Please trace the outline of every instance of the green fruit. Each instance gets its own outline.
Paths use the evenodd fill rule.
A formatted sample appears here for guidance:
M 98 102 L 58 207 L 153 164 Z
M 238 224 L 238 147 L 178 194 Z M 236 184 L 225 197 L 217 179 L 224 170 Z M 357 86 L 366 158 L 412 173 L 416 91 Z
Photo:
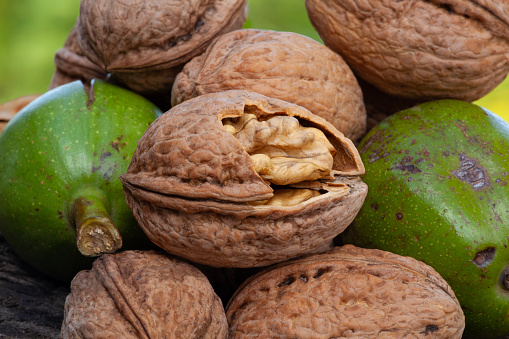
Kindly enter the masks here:
M 390 116 L 368 133 L 358 146 L 367 173 L 361 178 L 368 184 L 369 192 L 365 202 L 354 222 L 339 239 L 362 247 L 377 248 L 416 258 L 434 267 L 452 287 L 462 306 L 466 319 L 465 338 L 498 338 L 509 333 L 509 125 L 496 115 L 470 103 L 453 100 L 440 100 L 419 105 Z
M 159 109 L 141 96 L 105 82 L 93 81 L 90 88 L 85 88 L 79 80 L 47 92 L 21 110 L 8 124 L 0 136 L 0 228 L 0 232 L 16 253 L 29 264 L 52 277 L 68 281 L 80 270 L 89 267 L 93 256 L 119 249 L 142 248 L 149 246 L 149 242 L 137 224 L 126 202 L 118 176 L 126 171 L 139 139 L 149 125 L 161 113 Z M 77 229 L 81 235 L 77 241 Z

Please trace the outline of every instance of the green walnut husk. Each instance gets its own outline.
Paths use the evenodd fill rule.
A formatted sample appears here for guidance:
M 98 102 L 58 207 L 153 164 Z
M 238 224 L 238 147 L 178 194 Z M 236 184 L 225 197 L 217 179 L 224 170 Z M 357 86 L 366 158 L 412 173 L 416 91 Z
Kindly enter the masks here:
M 509 333 L 509 124 L 496 115 L 476 105 L 456 100 L 442 100 L 425 103 L 395 114 L 384 120 L 367 134 L 359 146 L 361 157 L 366 167 L 366 174 L 361 177 L 368 184 L 369 190 L 365 203 L 352 225 L 340 236 L 342 241 L 360 246 L 377 248 L 412 257 L 425 262 L 439 272 L 453 289 L 464 311 L 466 322 L 464 338 L 501 338 Z
M 146 129 L 161 113 L 157 107 L 143 97 L 119 87 L 100 81 L 93 81 L 90 87 L 86 87 L 78 80 L 47 92 L 29 104 L 12 119 L 0 135 L 0 153 L 2 157 L 0 164 L 0 232 L 17 254 L 30 265 L 56 279 L 69 280 L 80 270 L 89 267 L 94 257 L 121 249 L 150 247 L 150 243 L 138 226 L 126 204 L 121 184 L 118 175 L 126 171 L 139 139 Z

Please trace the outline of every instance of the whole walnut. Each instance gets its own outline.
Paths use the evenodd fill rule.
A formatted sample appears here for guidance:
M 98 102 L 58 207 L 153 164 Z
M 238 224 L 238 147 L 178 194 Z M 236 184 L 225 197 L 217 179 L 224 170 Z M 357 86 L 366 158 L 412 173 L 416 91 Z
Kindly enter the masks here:
M 433 0 L 429 1 L 395 0 L 305 0 L 310 20 L 327 46 L 343 56 L 352 69 L 362 78 L 388 94 L 410 99 L 427 100 L 446 98 L 474 101 L 484 96 L 497 86 L 509 73 L 509 1 Z
M 233 89 L 247 90 L 260 93 L 264 95 L 294 103 L 307 109 L 330 122 L 347 137 L 353 140 L 359 139 L 366 131 L 366 114 L 361 90 L 354 75 L 341 56 L 311 38 L 295 33 L 246 29 L 242 29 L 225 34 L 217 38 L 207 49 L 205 53 L 194 58 L 184 66 L 183 71 L 178 74 L 172 89 L 172 106 L 194 97 L 205 94 Z
M 247 0 L 82 0 L 77 25 L 77 41 L 84 55 L 129 88 L 144 95 L 162 92 L 169 93 L 175 77 L 185 63 L 195 56 L 204 52 L 210 42 L 217 36 L 242 27 L 247 17 Z
M 268 338 L 336 338 L 352 337 L 363 338 L 431 338 L 457 339 L 461 338 L 465 325 L 464 315 L 452 289 L 433 268 L 412 258 L 374 249 L 362 249 L 349 244 L 326 253 L 313 255 L 283 263 L 267 269 L 248 279 L 237 291 L 228 304 L 226 312 L 229 325 L 229 338 L 263 337 Z
M 71 293 L 66 297 L 62 334 L 63 338 L 224 338 L 227 334 L 227 323 L 222 303 L 201 271 L 185 261 L 154 251 L 126 251 L 113 254 L 105 254 L 95 260 L 91 270 L 82 271 L 76 275 L 71 284 Z
M 350 224 L 360 208 L 367 193 L 367 187 L 359 177 L 365 171 L 358 152 L 351 141 L 329 123 L 300 106 L 241 89 L 202 95 L 179 104 L 154 121 L 142 136 L 126 173 L 120 176 L 127 202 L 139 224 L 151 241 L 166 251 L 198 263 L 216 267 L 260 267 L 289 259 L 325 247 Z
M 52 77 L 49 87 L 51 89 L 78 80 L 90 84 L 92 79 L 106 79 L 107 75 L 105 71 L 85 57 L 77 43 L 76 36 L 76 28 L 75 25 L 69 34 L 63 47 L 56 51 L 54 59 L 56 68 Z

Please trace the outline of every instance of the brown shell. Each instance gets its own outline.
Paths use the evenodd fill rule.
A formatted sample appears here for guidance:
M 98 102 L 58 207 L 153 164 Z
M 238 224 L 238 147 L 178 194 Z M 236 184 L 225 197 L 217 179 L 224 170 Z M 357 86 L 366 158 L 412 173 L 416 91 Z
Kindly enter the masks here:
M 134 87 L 146 86 L 140 91 L 146 93 L 164 90 L 171 90 L 172 79 L 165 79 L 168 73 L 177 73 L 185 63 L 195 56 L 204 52 L 210 42 L 217 36 L 242 27 L 247 17 L 247 0 L 172 0 L 168 1 L 150 0 L 125 0 L 121 1 L 103 0 L 82 0 L 77 25 L 77 35 L 78 43 L 84 55 L 109 73 L 118 73 L 123 82 L 130 87 L 130 81 L 135 81 Z M 175 67 L 178 69 L 161 74 L 152 71 L 160 69 L 170 69 Z M 143 86 L 143 80 L 149 77 L 156 77 L 156 79 L 147 79 L 147 83 Z M 134 72 L 136 75 L 122 74 Z
M 257 30 L 253 29 L 242 29 L 225 34 L 215 40 L 202 55 L 196 57 L 186 64 L 182 72 L 177 76 L 172 91 L 172 106 L 199 95 L 233 89 L 244 89 L 297 104 L 324 118 L 330 122 L 348 138 L 356 140 L 364 134 L 366 127 L 366 115 L 361 90 L 353 73 L 341 57 L 326 47 L 310 38 L 295 33 Z
M 326 45 L 343 56 L 347 62 L 358 75 L 384 92 L 392 95 L 421 100 L 432 100 L 442 98 L 453 98 L 468 101 L 474 101 L 486 95 L 504 79 L 509 71 L 509 3 L 505 1 L 489 1 L 485 0 L 471 1 L 449 0 L 416 1 L 410 0 L 395 1 L 389 0 L 345 1 L 331 0 L 305 0 L 310 19 Z
M 140 140 L 127 172 L 121 175 L 127 202 L 143 230 L 154 243 L 169 252 L 202 264 L 218 267 L 248 267 L 263 266 L 288 259 L 304 253 L 308 253 L 330 241 L 350 224 L 361 206 L 367 193 L 367 187 L 358 176 L 364 173 L 364 167 L 354 145 L 330 124 L 302 107 L 248 91 L 233 90 L 219 93 L 206 94 L 177 105 L 150 125 Z M 336 182 L 350 187 L 350 193 L 346 195 L 337 194 L 331 186 L 323 184 L 328 193 L 289 207 L 265 206 L 261 209 L 248 203 L 273 197 L 273 189 L 255 172 L 252 161 L 237 139 L 223 128 L 221 118 L 241 116 L 245 112 L 257 111 L 266 116 L 283 114 L 296 117 L 308 126 L 316 126 L 324 132 L 337 150 L 333 166 Z
M 358 248 L 352 245 L 346 245 L 324 254 L 319 254 L 283 263 L 259 273 L 245 282 L 231 299 L 227 307 L 227 317 L 229 324 L 229 338 L 261 337 L 266 338 L 341 338 L 347 337 L 368 338 L 461 338 L 465 324 L 464 315 L 452 289 L 432 267 L 414 259 L 379 250 Z
M 18 112 L 35 99 L 41 95 L 39 94 L 34 94 L 32 95 L 28 95 L 20 97 L 4 103 L 0 105 L 0 132 L 2 132 L 7 124 Z
M 64 47 L 58 50 L 55 54 L 54 60 L 56 68 L 50 83 L 49 88 L 50 89 L 78 80 L 80 80 L 85 83 L 89 83 L 93 79 L 106 79 L 107 75 L 105 71 L 98 66 L 91 62 L 88 58 L 84 56 L 76 40 L 76 28 L 74 26 L 66 40 Z
M 66 297 L 64 318 L 62 326 L 62 338 L 226 338 L 227 326 L 224 310 L 221 302 L 205 276 L 196 268 L 185 262 L 154 251 L 125 251 L 113 255 L 107 254 L 96 259 L 91 270 L 79 272 L 71 284 L 71 293 Z

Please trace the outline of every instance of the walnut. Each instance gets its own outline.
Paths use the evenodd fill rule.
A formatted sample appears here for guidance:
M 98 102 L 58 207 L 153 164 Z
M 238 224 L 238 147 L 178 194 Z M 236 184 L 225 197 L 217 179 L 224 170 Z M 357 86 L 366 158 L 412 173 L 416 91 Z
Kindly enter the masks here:
M 84 55 L 129 88 L 142 94 L 146 95 L 158 92 L 170 91 L 175 77 L 185 63 L 195 56 L 201 54 L 216 36 L 241 27 L 247 18 L 247 0 L 174 0 L 170 1 L 148 0 L 126 0 L 122 1 L 104 0 L 82 0 L 77 25 L 77 41 Z
M 175 106 L 150 125 L 140 140 L 127 172 L 121 175 L 127 202 L 141 227 L 151 240 L 166 251 L 201 264 L 217 267 L 259 267 L 282 261 L 323 247 L 347 227 L 360 209 L 367 192 L 367 187 L 358 177 L 365 172 L 360 157 L 352 142 L 330 124 L 302 107 L 241 89 L 199 96 Z
M 32 95 L 28 95 L 17 98 L 4 103 L 0 105 L 0 133 L 2 132 L 9 121 L 21 110 L 27 105 L 41 95 L 39 94 L 34 94 Z
M 414 259 L 379 250 L 358 248 L 352 245 L 345 245 L 326 253 L 313 255 L 279 264 L 263 271 L 245 281 L 230 300 L 226 312 L 229 325 L 229 338 L 260 337 L 283 338 L 337 338 L 341 337 L 376 338 L 382 337 L 386 338 L 461 338 L 465 325 L 464 315 L 452 289 L 432 267 Z
M 407 0 L 395 1 L 387 0 L 349 1 L 327 0 L 306 0 L 306 6 L 311 21 L 326 45 L 343 56 L 347 62 L 358 75 L 382 91 L 394 96 L 399 96 L 410 99 L 431 100 L 442 98 L 451 98 L 469 101 L 475 101 L 490 92 L 505 78 L 509 71 L 509 3 L 505 1 L 476 1 L 442 0 L 420 1 Z
M 98 66 L 91 62 L 88 58 L 84 56 L 76 40 L 76 27 L 73 27 L 63 47 L 58 50 L 55 54 L 54 60 L 56 68 L 50 83 L 49 88 L 50 89 L 78 80 L 90 84 L 92 79 L 106 79 L 107 75 L 105 71 Z
M 62 338 L 227 338 L 227 323 L 222 303 L 201 271 L 186 262 L 155 251 L 126 251 L 115 254 L 106 254 L 95 260 L 91 270 L 79 272 L 71 283 L 71 293 L 66 297 L 64 318 L 62 326 Z
M 347 137 L 353 140 L 360 138 L 366 130 L 366 115 L 361 90 L 353 73 L 341 57 L 326 47 L 310 38 L 295 33 L 257 30 L 253 29 L 242 29 L 225 34 L 215 40 L 202 55 L 196 57 L 186 64 L 182 72 L 177 76 L 172 91 L 172 106 L 199 95 L 233 89 L 240 89 L 252 91 L 300 105 L 330 122 Z

